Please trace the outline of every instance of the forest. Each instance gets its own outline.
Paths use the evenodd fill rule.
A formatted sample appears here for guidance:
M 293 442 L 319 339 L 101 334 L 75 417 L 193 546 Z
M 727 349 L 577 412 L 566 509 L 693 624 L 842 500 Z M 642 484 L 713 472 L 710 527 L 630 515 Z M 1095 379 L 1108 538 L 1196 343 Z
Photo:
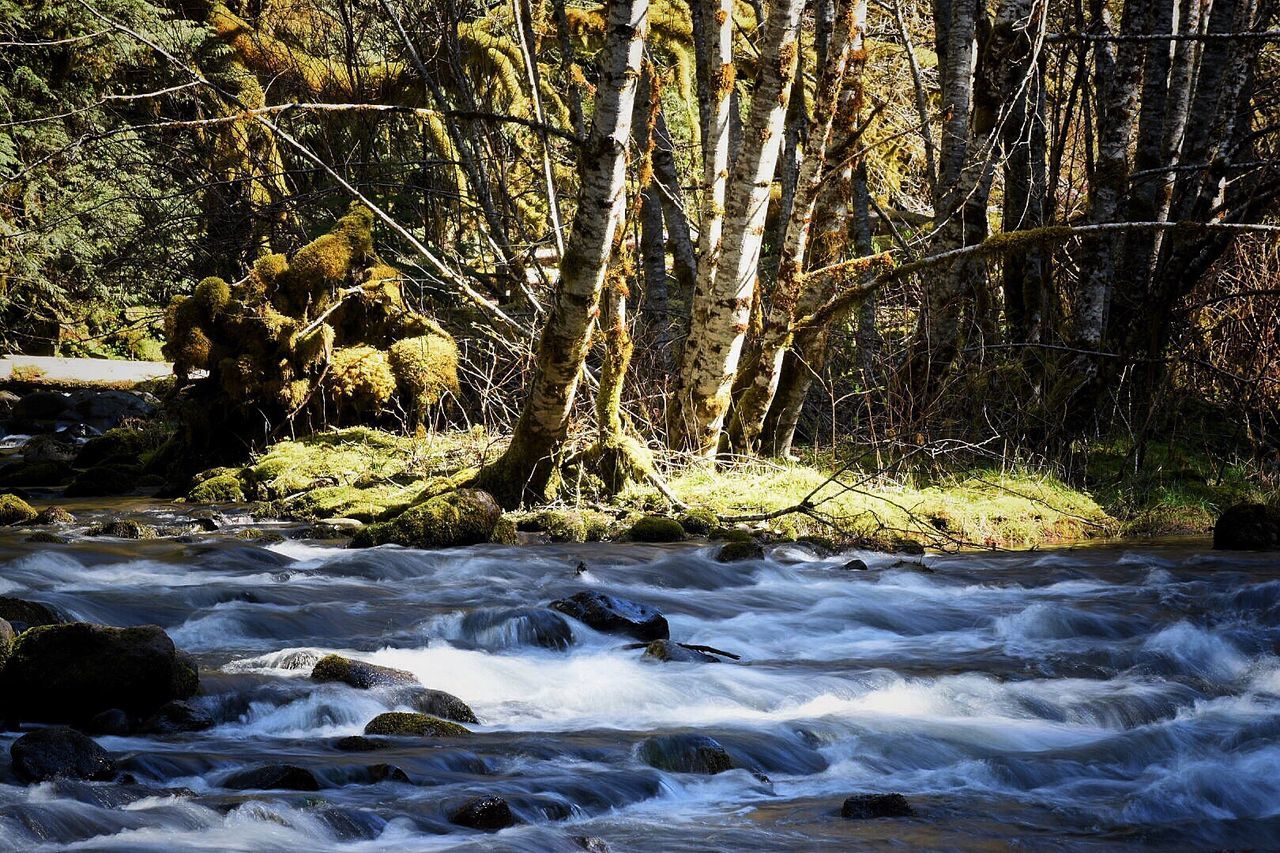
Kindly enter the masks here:
M 0 148 L 0 343 L 15 353 L 167 358 L 177 378 L 162 391 L 178 432 L 161 474 L 172 487 L 214 464 L 242 464 L 277 440 L 362 424 L 405 434 L 483 428 L 493 449 L 469 478 L 509 508 L 604 498 L 644 482 L 681 504 L 662 479 L 686 468 L 825 452 L 826 467 L 851 464 L 876 476 L 988 466 L 1034 468 L 1079 487 L 1102 483 L 1137 506 L 1168 480 L 1269 482 L 1275 472 L 1277 380 L 1277 7 L 1268 0 L 1080 2 L 752 2 L 464 3 L 95 4 L 91 2 L 5 3 Z

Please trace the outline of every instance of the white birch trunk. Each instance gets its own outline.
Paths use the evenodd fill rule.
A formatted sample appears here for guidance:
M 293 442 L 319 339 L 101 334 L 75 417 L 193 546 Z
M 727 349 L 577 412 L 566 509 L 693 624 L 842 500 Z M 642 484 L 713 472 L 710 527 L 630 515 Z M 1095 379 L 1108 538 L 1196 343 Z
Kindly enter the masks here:
M 709 273 L 701 269 L 692 307 L 690 332 L 684 350 L 669 427 L 671 444 L 708 456 L 715 453 L 749 319 L 771 185 L 783 138 L 783 128 L 798 51 L 798 31 L 805 0 L 779 0 L 769 10 L 760 47 L 761 62 L 747 124 L 726 197 L 722 241 L 718 247 L 716 235 L 706 235 L 712 250 L 701 263 L 715 266 Z

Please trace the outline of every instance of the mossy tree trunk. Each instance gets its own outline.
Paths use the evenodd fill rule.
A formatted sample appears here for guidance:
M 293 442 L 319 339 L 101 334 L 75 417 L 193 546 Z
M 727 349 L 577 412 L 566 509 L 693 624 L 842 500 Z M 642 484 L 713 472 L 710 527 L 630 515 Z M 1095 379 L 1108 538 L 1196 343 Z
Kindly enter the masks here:
M 750 111 L 742 136 L 742 149 L 735 160 L 726 196 L 722 244 L 709 235 L 711 250 L 700 261 L 706 265 L 716 258 L 714 272 L 701 272 L 691 311 L 691 324 L 677 380 L 669 425 L 670 444 L 706 456 L 715 454 L 753 305 L 763 233 L 773 177 L 783 141 L 783 129 L 799 50 L 798 33 L 805 0 L 780 0 L 769 8 L 760 45 L 760 62 Z
M 625 204 L 626 145 L 629 139 L 648 14 L 648 0 L 616 0 L 609 7 L 592 127 L 581 155 L 581 185 L 577 210 L 561 264 L 559 286 L 540 339 L 531 390 L 513 432 L 511 444 L 500 458 L 480 472 L 476 482 L 508 507 L 546 498 L 562 450 L 571 410 L 588 349 L 611 251 Z
M 749 373 L 740 396 L 735 402 L 735 415 L 728 432 L 732 451 L 740 453 L 753 453 L 758 449 L 761 430 L 778 385 L 784 355 L 791 338 L 791 327 L 797 303 L 802 293 L 804 264 L 817 198 L 824 178 L 826 153 L 840 104 L 839 100 L 851 54 L 861 60 L 865 55 L 863 44 L 866 14 L 866 0 L 844 0 L 837 12 L 835 26 L 830 38 L 826 60 L 815 91 L 812 127 L 798 178 L 790 216 L 786 223 L 777 280 L 759 337 L 749 343 L 750 354 L 743 366 Z

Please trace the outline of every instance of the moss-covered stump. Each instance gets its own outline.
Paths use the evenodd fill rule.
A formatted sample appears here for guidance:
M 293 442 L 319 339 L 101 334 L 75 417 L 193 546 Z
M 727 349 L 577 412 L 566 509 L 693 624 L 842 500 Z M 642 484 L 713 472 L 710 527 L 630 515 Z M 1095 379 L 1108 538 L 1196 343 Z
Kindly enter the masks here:
M 311 672 L 311 679 L 320 682 L 340 682 L 358 689 L 368 689 L 378 687 L 415 685 L 419 683 L 413 673 L 351 659 L 331 653 L 320 659 Z
M 430 548 L 472 545 L 491 541 L 502 514 L 501 509 L 488 493 L 473 489 L 460 489 L 430 498 L 423 502 L 410 507 L 392 520 L 368 525 L 361 529 L 352 540 L 352 547 L 368 547 L 386 544 L 394 544 L 419 548 Z
M 83 723 L 99 713 L 116 707 L 143 719 L 169 701 L 195 695 L 199 679 L 192 661 L 177 651 L 167 634 L 157 626 L 118 628 L 86 623 L 68 623 L 30 628 L 16 639 L 8 662 L 0 676 L 0 702 L 8 717 L 26 721 Z
M 628 532 L 628 536 L 632 541 L 650 543 L 660 543 L 680 541 L 685 537 L 685 531 L 680 522 L 667 517 L 650 515 L 643 517 L 634 523 Z
M 422 713 L 412 712 L 387 712 L 377 716 L 367 724 L 364 730 L 364 735 L 439 737 L 452 737 L 469 735 L 471 732 L 462 725 Z
M 24 524 L 35 520 L 38 515 L 37 511 L 23 499 L 11 494 L 0 494 L 0 526 Z

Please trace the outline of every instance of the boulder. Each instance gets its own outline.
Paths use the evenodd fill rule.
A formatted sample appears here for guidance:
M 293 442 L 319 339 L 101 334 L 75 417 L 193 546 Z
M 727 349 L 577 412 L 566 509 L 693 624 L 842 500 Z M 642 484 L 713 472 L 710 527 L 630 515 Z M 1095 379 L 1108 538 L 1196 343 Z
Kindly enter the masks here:
M 80 416 L 71 409 L 71 400 L 62 392 L 41 390 L 26 394 L 13 407 L 13 416 L 15 420 L 33 422 L 63 420 L 78 420 Z
M 354 735 L 336 739 L 332 744 L 334 749 L 344 752 L 365 752 L 374 751 L 388 747 L 391 743 L 381 738 L 372 738 L 361 735 Z
M 748 541 L 732 541 L 721 546 L 715 557 L 716 562 L 728 563 L 751 560 L 759 560 L 764 558 L 764 551 L 762 545 L 754 540 Z
M 53 544 L 62 545 L 69 544 L 70 540 L 63 536 L 47 531 L 38 531 L 25 538 L 26 542 L 40 544 Z
M 655 640 L 646 645 L 642 659 L 664 662 L 713 663 L 720 662 L 719 658 L 700 650 L 667 640 Z
M 715 513 L 704 509 L 692 509 L 680 517 L 679 522 L 686 534 L 694 536 L 704 536 L 710 533 L 712 529 L 718 525 L 718 518 Z
M 568 598 L 551 602 L 550 608 L 580 621 L 592 628 L 603 633 L 623 634 L 642 641 L 648 641 L 670 638 L 668 622 L 663 615 L 649 606 L 593 591 L 582 591 Z
M 413 685 L 418 684 L 416 676 L 409 672 L 351 659 L 331 653 L 320 659 L 313 668 L 311 674 L 312 680 L 323 682 L 340 682 L 358 689 L 368 689 L 376 687 Z
M 84 725 L 84 729 L 92 734 L 102 735 L 127 736 L 132 730 L 132 725 L 127 713 L 120 709 L 112 708 L 101 712 L 95 715 Z
M 911 816 L 915 813 L 905 797 L 899 793 L 888 793 L 886 794 L 861 794 L 848 797 L 842 805 L 841 816 L 847 819 L 868 819 Z
M 385 763 L 379 763 L 365 768 L 368 783 L 373 784 L 389 781 L 403 783 L 410 783 L 411 779 L 402 769 L 394 765 Z
M 212 716 L 206 711 L 186 701 L 174 700 L 164 704 L 141 725 L 140 731 L 147 734 L 162 735 L 205 730 L 214 726 L 215 722 Z
M 223 780 L 222 787 L 234 790 L 281 790 L 314 792 L 320 790 L 320 785 L 314 774 L 309 770 L 295 765 L 285 764 L 271 764 L 237 771 Z
M 108 709 L 121 709 L 136 717 L 148 717 L 170 701 L 195 695 L 199 680 L 190 657 L 179 653 L 166 633 L 157 626 L 116 628 L 86 623 L 69 623 L 31 628 L 16 639 L 8 664 L 0 675 L 0 699 L 9 715 L 25 721 L 81 723 Z
M 357 532 L 351 543 L 352 547 L 368 547 L 386 544 L 395 544 L 417 548 L 430 548 L 472 545 L 491 541 L 502 515 L 501 509 L 491 495 L 483 491 L 471 489 L 460 489 L 433 497 L 410 507 L 392 520 L 366 525 Z
M 516 609 L 482 609 L 466 614 L 461 621 L 460 630 L 464 638 L 478 646 L 491 649 L 521 646 L 535 646 L 558 650 L 567 649 L 574 641 L 572 628 L 563 616 L 551 610 L 538 608 L 520 608 Z
M 659 543 L 679 541 L 685 537 L 685 531 L 680 522 L 673 519 L 661 516 L 645 516 L 634 523 L 627 534 L 632 541 L 639 542 Z
M 143 484 L 139 481 L 143 473 L 138 465 L 116 464 L 105 464 L 93 467 L 77 475 L 63 491 L 64 497 L 97 497 L 131 494 Z
M 386 712 L 377 716 L 367 724 L 364 730 L 365 735 L 435 737 L 448 737 L 468 735 L 470 731 L 461 725 L 422 713 L 408 712 Z
M 9 622 L 17 633 L 39 626 L 60 624 L 66 621 L 52 608 L 44 604 L 10 597 L 0 597 L 0 618 Z
M 713 738 L 701 735 L 687 734 L 674 734 L 651 737 L 640 743 L 638 754 L 643 762 L 657 769 L 672 772 L 714 775 L 730 770 L 733 766 L 730 756 L 721 744 Z
M 18 395 L 8 390 L 0 390 L 0 421 L 7 420 L 13 416 L 16 406 L 22 398 Z
M 16 637 L 16 632 L 10 623 L 4 619 L 0 619 L 0 670 L 3 670 L 9 656 L 14 641 Z
M 1213 548 L 1220 550 L 1272 550 L 1280 548 L 1280 508 L 1254 503 L 1246 503 L 1233 506 L 1222 513 L 1215 524 L 1213 532 Z
M 35 520 L 38 514 L 25 500 L 12 494 L 2 494 L 0 498 L 0 526 L 24 524 Z
M 114 776 L 115 766 L 106 751 L 90 738 L 69 728 L 51 727 L 30 732 L 17 739 L 10 748 L 13 770 L 19 779 L 29 784 L 56 779 L 107 780 Z
M 461 723 L 479 724 L 479 720 L 469 705 L 457 697 L 444 691 L 423 688 L 413 690 L 405 703 L 411 706 L 418 712 L 443 719 Z
M 848 561 L 841 566 L 842 569 L 850 571 L 868 571 L 870 566 L 862 559 L 855 558 Z
M 46 508 L 40 511 L 35 521 L 40 524 L 72 524 L 76 522 L 75 516 L 64 508 L 55 505 Z
M 69 463 L 77 455 L 77 448 L 71 440 L 57 435 L 37 435 L 24 444 L 21 450 L 21 456 L 25 462 L 30 463 L 52 462 L 57 463 Z
M 127 419 L 144 419 L 153 416 L 157 410 L 155 405 L 136 394 L 120 390 L 110 389 L 108 390 L 79 392 L 73 396 L 72 401 L 75 412 L 85 421 L 103 429 L 115 427 Z
M 23 488 L 40 487 L 54 487 L 66 484 L 74 477 L 75 473 L 69 463 L 54 461 L 41 461 L 37 462 L 15 462 L 0 468 L 0 485 Z
M 118 520 L 92 526 L 87 531 L 87 535 L 95 537 L 107 537 L 123 539 L 148 540 L 158 538 L 158 531 L 154 527 L 131 520 Z
M 449 810 L 448 819 L 453 824 L 484 831 L 497 831 L 514 825 L 516 821 L 508 803 L 500 797 L 492 796 L 485 796 L 469 800 Z

